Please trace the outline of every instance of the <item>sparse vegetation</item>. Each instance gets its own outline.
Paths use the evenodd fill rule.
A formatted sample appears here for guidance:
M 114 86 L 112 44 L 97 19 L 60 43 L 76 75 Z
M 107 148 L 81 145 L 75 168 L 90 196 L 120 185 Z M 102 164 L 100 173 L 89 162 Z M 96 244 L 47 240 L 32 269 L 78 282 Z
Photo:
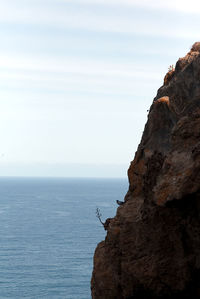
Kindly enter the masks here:
M 101 218 L 102 216 L 102 215 L 99 208 L 96 208 L 96 216 L 99 220 L 102 225 L 104 226 L 104 223 Z
M 175 70 L 174 65 L 170 65 L 168 69 L 169 73 L 170 72 Z

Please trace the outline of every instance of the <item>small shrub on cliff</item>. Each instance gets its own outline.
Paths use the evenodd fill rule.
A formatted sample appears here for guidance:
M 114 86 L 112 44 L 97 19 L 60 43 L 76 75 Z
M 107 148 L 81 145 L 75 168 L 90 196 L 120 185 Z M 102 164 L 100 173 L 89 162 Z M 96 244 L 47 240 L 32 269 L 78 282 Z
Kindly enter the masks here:
M 101 218 L 102 216 L 102 215 L 99 208 L 96 208 L 96 216 L 99 220 L 102 225 L 104 226 L 104 223 Z
M 175 70 L 174 65 L 170 65 L 168 69 L 168 72 L 171 72 Z

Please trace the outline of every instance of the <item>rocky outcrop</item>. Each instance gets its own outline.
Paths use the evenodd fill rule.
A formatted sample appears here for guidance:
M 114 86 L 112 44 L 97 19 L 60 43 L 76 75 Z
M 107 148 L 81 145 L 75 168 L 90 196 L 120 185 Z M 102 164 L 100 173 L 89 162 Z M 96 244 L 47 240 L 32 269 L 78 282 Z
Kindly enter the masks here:
M 129 183 L 129 189 L 125 197 L 125 203 L 118 207 L 116 216 L 110 219 L 106 227 L 107 233 L 106 239 L 97 246 L 94 257 L 94 266 L 91 284 L 92 299 L 102 299 L 177 298 L 200 298 L 200 43 L 195 43 L 190 51 L 185 57 L 178 60 L 175 67 L 165 77 L 164 84 L 158 91 L 149 112 L 148 119 L 140 144 L 128 171 Z

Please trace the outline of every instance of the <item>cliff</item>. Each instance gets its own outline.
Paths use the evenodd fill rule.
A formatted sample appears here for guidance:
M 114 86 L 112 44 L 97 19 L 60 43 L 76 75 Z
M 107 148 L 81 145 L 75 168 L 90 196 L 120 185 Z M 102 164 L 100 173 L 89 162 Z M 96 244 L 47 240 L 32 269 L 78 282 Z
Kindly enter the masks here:
M 174 69 L 172 68 L 165 76 L 163 86 L 159 89 L 150 109 L 147 122 L 137 151 L 128 171 L 129 183 L 129 190 L 125 197 L 125 203 L 118 207 L 115 217 L 106 222 L 107 237 L 97 246 L 94 257 L 94 268 L 91 283 L 92 299 L 129 299 L 150 298 L 154 299 L 161 298 L 200 298 L 200 43 L 195 43 L 190 51 L 185 57 L 178 60 Z

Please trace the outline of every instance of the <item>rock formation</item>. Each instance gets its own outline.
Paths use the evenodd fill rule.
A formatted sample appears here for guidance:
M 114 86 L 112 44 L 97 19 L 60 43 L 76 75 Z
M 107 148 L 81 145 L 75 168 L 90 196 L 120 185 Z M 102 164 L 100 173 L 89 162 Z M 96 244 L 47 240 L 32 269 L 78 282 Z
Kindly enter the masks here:
M 91 284 L 92 299 L 144 299 L 200 298 L 200 43 L 195 43 L 185 57 L 178 60 L 175 67 L 166 74 L 163 85 L 158 91 L 149 112 L 148 118 L 140 144 L 128 171 L 129 183 L 129 190 L 125 197 L 125 203 L 118 207 L 116 216 L 108 221 L 106 239 L 97 246 L 94 257 L 94 266 Z

